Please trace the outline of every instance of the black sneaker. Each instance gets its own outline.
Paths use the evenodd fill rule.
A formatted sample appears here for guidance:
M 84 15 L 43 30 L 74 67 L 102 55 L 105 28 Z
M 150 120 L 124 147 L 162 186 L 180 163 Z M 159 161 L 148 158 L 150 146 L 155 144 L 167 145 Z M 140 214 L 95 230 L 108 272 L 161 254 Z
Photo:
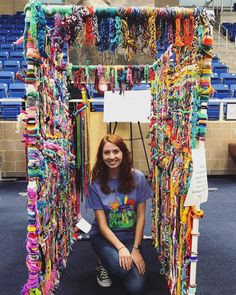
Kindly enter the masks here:
M 112 285 L 112 281 L 109 277 L 107 270 L 104 268 L 102 264 L 97 263 L 96 269 L 97 273 L 97 276 L 96 274 L 98 284 L 103 287 L 110 287 Z

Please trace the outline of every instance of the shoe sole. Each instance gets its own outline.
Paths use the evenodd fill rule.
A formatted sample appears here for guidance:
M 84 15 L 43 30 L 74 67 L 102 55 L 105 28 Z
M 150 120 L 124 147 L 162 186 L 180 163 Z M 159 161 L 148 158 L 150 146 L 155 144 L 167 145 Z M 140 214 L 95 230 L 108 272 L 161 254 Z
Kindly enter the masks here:
M 112 283 L 108 283 L 100 281 L 98 277 L 97 279 L 97 283 L 102 287 L 109 287 L 113 284 Z

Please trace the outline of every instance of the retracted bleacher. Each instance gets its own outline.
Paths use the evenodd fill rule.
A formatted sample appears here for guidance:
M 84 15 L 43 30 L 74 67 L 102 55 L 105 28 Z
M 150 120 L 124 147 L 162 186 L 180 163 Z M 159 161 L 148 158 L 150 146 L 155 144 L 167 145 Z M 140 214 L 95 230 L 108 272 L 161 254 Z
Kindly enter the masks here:
M 16 79 L 16 72 L 27 67 L 25 62 L 23 48 L 23 44 L 16 44 L 15 42 L 23 35 L 24 29 L 24 20 L 25 16 L 22 12 L 18 12 L 14 15 L 0 15 L 0 109 L 2 118 L 6 120 L 11 119 L 15 119 L 19 113 L 22 107 L 22 102 L 12 101 L 12 99 L 20 99 L 24 97 L 26 91 L 24 83 Z

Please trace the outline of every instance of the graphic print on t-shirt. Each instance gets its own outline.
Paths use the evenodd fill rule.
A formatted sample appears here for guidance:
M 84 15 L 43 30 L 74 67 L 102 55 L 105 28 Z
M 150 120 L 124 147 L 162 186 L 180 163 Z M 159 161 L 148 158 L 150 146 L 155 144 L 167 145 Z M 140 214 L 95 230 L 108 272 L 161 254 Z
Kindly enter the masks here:
M 135 200 L 133 199 L 129 199 L 128 195 L 124 195 L 126 196 L 119 194 L 121 195 L 117 196 L 115 200 L 109 204 L 110 211 L 108 217 L 108 223 L 110 228 L 114 230 L 121 230 L 132 229 L 134 226 L 136 222 L 136 213 L 134 208 L 135 204 Z

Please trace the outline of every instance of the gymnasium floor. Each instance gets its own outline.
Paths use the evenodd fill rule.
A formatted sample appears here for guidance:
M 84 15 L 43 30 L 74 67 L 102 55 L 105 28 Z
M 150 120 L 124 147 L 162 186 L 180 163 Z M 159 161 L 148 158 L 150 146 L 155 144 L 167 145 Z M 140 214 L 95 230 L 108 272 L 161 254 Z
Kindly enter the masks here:
M 209 193 L 208 202 L 202 205 L 205 215 L 200 222 L 199 253 L 199 260 L 197 266 L 197 295 L 236 295 L 236 267 L 235 267 L 236 255 L 236 176 L 232 177 L 217 177 L 209 179 L 209 187 L 218 189 Z M 26 182 L 19 182 L 0 182 L 0 189 L 0 288 L 0 295 L 18 295 L 27 278 L 27 270 L 25 264 L 25 260 L 26 252 L 24 247 L 26 235 L 27 218 L 26 207 L 26 197 L 18 196 L 19 192 L 26 192 Z M 67 267 L 62 276 L 56 295 L 99 295 L 104 294 L 123 295 L 122 288 L 118 282 L 114 282 L 111 288 L 103 289 L 96 284 L 95 273 L 96 258 L 92 250 L 88 241 L 80 241 L 75 244 L 73 251 L 68 260 Z M 148 289 L 145 295 L 168 295 L 165 278 L 159 274 L 160 266 L 156 259 L 156 254 L 151 244 L 151 240 L 144 240 L 144 254 L 148 267 Z M 150 201 L 147 205 L 147 221 L 145 229 L 145 235 L 150 235 L 151 222 L 150 205 Z M 93 218 L 91 213 L 83 210 L 82 213 L 84 218 L 89 221 Z

